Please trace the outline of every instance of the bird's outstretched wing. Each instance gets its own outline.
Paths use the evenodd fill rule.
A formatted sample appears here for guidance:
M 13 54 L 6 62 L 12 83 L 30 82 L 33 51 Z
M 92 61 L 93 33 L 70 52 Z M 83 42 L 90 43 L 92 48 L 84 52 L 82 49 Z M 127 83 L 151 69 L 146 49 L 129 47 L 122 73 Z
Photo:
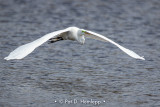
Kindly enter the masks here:
M 65 30 L 61 30 L 57 31 L 47 34 L 40 38 L 34 41 L 21 46 L 17 48 L 13 51 L 6 57 L 4 58 L 5 60 L 18 59 L 22 59 L 23 58 L 32 52 L 33 50 L 41 45 L 50 39 L 54 37 L 56 37 L 60 34 L 66 32 L 68 32 L 68 29 L 63 29 Z
M 124 52 L 130 56 L 137 59 L 145 60 L 145 59 L 142 55 L 142 57 L 137 54 L 134 52 L 122 46 L 108 38 L 104 36 L 91 31 L 85 30 L 83 28 L 83 31 L 85 35 L 83 36 L 90 38 L 102 41 L 107 42 L 109 42 L 117 46 L 118 47 Z

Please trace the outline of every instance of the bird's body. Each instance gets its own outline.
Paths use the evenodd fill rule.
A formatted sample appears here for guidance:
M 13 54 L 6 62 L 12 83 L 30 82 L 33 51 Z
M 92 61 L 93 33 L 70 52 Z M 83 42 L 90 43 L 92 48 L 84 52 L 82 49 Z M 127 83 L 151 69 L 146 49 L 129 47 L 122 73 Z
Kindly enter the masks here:
M 78 27 L 70 27 L 66 28 L 67 29 L 57 31 L 47 34 L 40 38 L 34 41 L 27 44 L 21 46 L 16 49 L 9 54 L 9 55 L 10 56 L 3 58 L 7 60 L 16 59 L 21 59 L 28 55 L 29 54 L 36 48 L 43 44 L 44 43 L 49 40 L 50 43 L 52 43 L 63 40 L 71 40 L 79 42 L 80 44 L 84 44 L 85 42 L 85 37 L 86 37 L 98 40 L 105 42 L 109 42 L 115 45 L 121 49 L 123 51 L 130 56 L 134 58 L 139 59 L 145 60 L 144 58 L 139 56 L 139 55 L 132 51 L 128 49 L 123 47 L 117 43 L 106 37 L 96 33 L 86 30 L 77 28 Z
M 56 38 L 58 42 L 60 40 L 58 39 L 63 40 L 70 40 L 77 41 L 81 44 L 84 44 L 85 40 L 84 36 L 82 35 L 83 36 L 78 36 L 81 35 L 81 32 L 79 28 L 75 27 L 70 27 L 66 29 L 67 31 L 60 34 L 59 35 L 57 38 L 54 37 L 50 39 L 51 43 L 53 39 L 54 42 L 54 39 L 56 43 Z

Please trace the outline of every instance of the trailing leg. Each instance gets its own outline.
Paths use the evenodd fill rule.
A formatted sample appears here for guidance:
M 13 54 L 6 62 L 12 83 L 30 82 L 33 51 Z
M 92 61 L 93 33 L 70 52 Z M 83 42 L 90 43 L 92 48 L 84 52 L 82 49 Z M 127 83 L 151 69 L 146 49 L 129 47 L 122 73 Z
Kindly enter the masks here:
M 58 41 L 65 40 L 61 37 L 56 37 L 58 38 L 53 38 L 49 39 L 49 43 L 53 43 Z

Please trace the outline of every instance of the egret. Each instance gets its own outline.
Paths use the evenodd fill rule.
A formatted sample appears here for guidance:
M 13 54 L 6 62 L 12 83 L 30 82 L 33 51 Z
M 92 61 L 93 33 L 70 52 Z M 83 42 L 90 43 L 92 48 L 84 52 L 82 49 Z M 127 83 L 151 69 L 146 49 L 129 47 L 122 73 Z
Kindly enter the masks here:
M 33 51 L 34 51 L 34 49 L 38 47 L 44 43 L 48 41 L 50 42 L 48 43 L 53 43 L 58 41 L 67 40 L 71 40 L 79 42 L 80 44 L 84 44 L 85 42 L 85 37 L 93 39 L 98 40 L 105 42 L 109 42 L 113 44 L 119 48 L 124 52 L 130 56 L 136 59 L 146 60 L 144 59 L 146 58 L 140 56 L 134 52 L 122 46 L 108 38 L 104 36 L 94 32 L 88 30 L 82 29 L 75 27 L 68 27 L 68 28 L 61 30 L 56 31 L 45 35 L 38 39 L 34 41 L 21 46 L 17 48 L 13 51 L 6 57 L 3 59 L 8 60 L 17 59 L 21 59 L 25 57 Z

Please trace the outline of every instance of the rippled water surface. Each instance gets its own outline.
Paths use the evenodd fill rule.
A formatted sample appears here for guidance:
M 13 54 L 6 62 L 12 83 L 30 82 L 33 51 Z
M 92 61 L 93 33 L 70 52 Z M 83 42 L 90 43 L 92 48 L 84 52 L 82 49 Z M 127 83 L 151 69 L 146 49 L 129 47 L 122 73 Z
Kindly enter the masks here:
M 152 107 L 160 106 L 160 0 L 0 0 L 0 83 L 0 107 L 76 107 L 82 107 L 84 106 L 91 107 L 95 105 L 105 107 L 133 107 L 137 106 Z M 66 41 L 49 44 L 45 43 L 28 56 L 21 60 L 5 61 L 3 58 L 7 56 L 12 50 L 21 45 L 27 43 L 55 30 L 63 29 L 70 26 L 75 26 L 93 31 L 104 35 L 145 57 L 146 61 L 136 60 L 123 53 L 121 50 L 109 43 L 105 43 L 94 40 L 87 39 L 85 45 L 81 45 L 76 42 L 70 41 Z

